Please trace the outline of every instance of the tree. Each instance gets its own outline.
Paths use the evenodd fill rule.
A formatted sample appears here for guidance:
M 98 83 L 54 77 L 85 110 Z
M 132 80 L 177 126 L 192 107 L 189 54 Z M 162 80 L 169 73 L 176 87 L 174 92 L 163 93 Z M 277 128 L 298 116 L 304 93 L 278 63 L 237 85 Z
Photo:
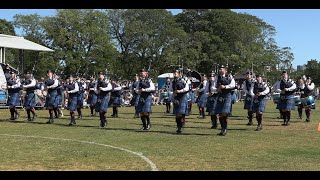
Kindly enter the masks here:
M 42 23 L 43 27 L 47 33 L 47 36 L 51 46 L 55 51 L 54 59 L 57 60 L 60 65 L 64 75 L 92 75 L 95 73 L 109 69 L 109 65 L 115 60 L 116 54 L 115 48 L 111 45 L 108 33 L 109 27 L 109 22 L 106 15 L 102 12 L 97 10 L 83 9 L 85 10 L 74 9 L 70 10 L 58 10 L 56 16 L 50 17 L 45 17 Z
M 144 68 L 148 69 L 150 67 L 152 70 L 152 75 L 155 76 L 165 71 L 168 65 L 173 63 L 173 61 L 178 59 L 174 49 L 175 45 L 181 42 L 181 40 L 185 34 L 175 21 L 174 16 L 164 9 L 158 9 L 154 10 L 148 9 L 139 10 L 133 9 L 128 10 L 108 10 L 107 13 L 110 20 L 111 28 L 110 32 L 113 38 L 116 42 L 117 48 L 119 50 L 120 54 L 119 58 L 117 62 L 123 64 L 132 64 L 131 68 L 125 69 L 121 69 L 123 76 L 128 77 L 138 72 L 138 69 Z

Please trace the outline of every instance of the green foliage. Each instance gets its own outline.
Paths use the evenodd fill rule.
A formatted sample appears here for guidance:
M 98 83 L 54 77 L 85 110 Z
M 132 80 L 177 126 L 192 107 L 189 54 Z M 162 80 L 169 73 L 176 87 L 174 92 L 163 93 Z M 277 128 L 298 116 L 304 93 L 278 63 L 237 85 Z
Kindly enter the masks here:
M 26 69 L 31 70 L 37 64 L 34 73 L 43 77 L 43 69 L 51 68 L 65 75 L 91 75 L 106 70 L 122 79 L 129 79 L 142 68 L 149 69 L 152 77 L 171 71 L 173 67 L 180 63 L 187 67 L 202 73 L 207 73 L 215 68 L 219 64 L 228 64 L 230 72 L 235 74 L 240 70 L 253 68 L 255 72 L 266 74 L 267 79 L 275 79 L 273 72 L 268 72 L 264 69 L 267 66 L 274 70 L 292 70 L 291 64 L 294 58 L 290 47 L 281 48 L 276 43 L 273 37 L 276 33 L 275 28 L 257 17 L 248 14 L 236 13 L 227 9 L 186 9 L 174 16 L 169 11 L 162 9 L 114 9 L 110 10 L 72 9 L 57 10 L 56 16 L 42 17 L 36 14 L 24 16 L 16 14 L 14 22 L 15 27 L 22 29 L 25 38 L 53 49 L 55 53 L 44 53 L 40 55 L 36 52 L 28 52 L 25 57 Z M 43 61 L 50 63 L 39 63 Z

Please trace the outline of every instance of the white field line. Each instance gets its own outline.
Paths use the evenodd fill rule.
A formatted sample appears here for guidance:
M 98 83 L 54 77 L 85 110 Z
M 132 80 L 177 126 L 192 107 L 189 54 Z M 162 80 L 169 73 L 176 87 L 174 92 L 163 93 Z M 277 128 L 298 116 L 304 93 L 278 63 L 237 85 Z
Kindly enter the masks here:
M 157 167 L 156 166 L 150 159 L 145 156 L 140 152 L 136 152 L 123 148 L 110 145 L 104 144 L 88 141 L 84 141 L 69 139 L 56 138 L 50 137 L 42 137 L 36 136 L 20 135 L 2 134 L 0 134 L 2 136 L 22 137 L 25 138 L 38 138 L 54 140 L 69 141 L 78 142 L 80 143 L 91 144 L 108 147 L 111 148 L 121 150 L 138 156 L 149 164 L 151 168 L 151 171 L 158 171 Z

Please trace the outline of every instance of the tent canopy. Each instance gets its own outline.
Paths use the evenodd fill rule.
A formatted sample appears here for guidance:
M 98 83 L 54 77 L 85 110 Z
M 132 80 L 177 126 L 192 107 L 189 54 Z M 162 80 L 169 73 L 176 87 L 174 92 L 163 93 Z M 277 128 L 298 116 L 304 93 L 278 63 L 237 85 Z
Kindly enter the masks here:
M 0 47 L 10 48 L 27 50 L 40 51 L 45 51 L 52 52 L 55 51 L 46 47 L 30 41 L 23 38 L 24 37 L 12 36 L 8 35 L 0 34 Z
M 159 74 L 158 78 L 165 78 L 169 77 L 170 78 L 174 78 L 174 77 L 173 73 L 165 73 L 160 75 Z

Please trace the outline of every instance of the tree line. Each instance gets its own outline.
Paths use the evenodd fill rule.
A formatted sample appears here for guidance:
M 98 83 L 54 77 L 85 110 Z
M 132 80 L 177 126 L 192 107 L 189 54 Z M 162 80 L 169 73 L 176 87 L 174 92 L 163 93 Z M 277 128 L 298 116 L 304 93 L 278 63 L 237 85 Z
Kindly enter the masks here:
M 289 70 L 294 57 L 290 47 L 279 47 L 274 38 L 276 31 L 274 27 L 255 16 L 244 13 L 237 13 L 227 9 L 185 9 L 180 13 L 175 15 L 164 9 L 113 9 L 109 10 L 75 9 L 61 9 L 56 11 L 56 15 L 43 17 L 37 14 L 25 15 L 16 14 L 12 22 L 0 19 L 0 33 L 5 34 L 16 35 L 15 28 L 19 28 L 24 38 L 53 49 L 54 53 L 26 51 L 24 59 L 26 71 L 32 71 L 36 77 L 44 77 L 47 69 L 52 69 L 65 76 L 72 75 L 78 75 L 91 76 L 98 72 L 105 71 L 112 72 L 112 76 L 121 79 L 130 79 L 142 68 L 149 69 L 153 79 L 160 74 L 168 72 L 181 62 L 187 67 L 203 74 L 215 69 L 220 64 L 228 65 L 230 71 L 235 74 L 246 69 L 253 69 L 256 73 L 266 75 L 271 82 L 279 78 L 279 70 Z M 6 54 L 8 63 L 18 68 L 18 50 L 9 49 Z

